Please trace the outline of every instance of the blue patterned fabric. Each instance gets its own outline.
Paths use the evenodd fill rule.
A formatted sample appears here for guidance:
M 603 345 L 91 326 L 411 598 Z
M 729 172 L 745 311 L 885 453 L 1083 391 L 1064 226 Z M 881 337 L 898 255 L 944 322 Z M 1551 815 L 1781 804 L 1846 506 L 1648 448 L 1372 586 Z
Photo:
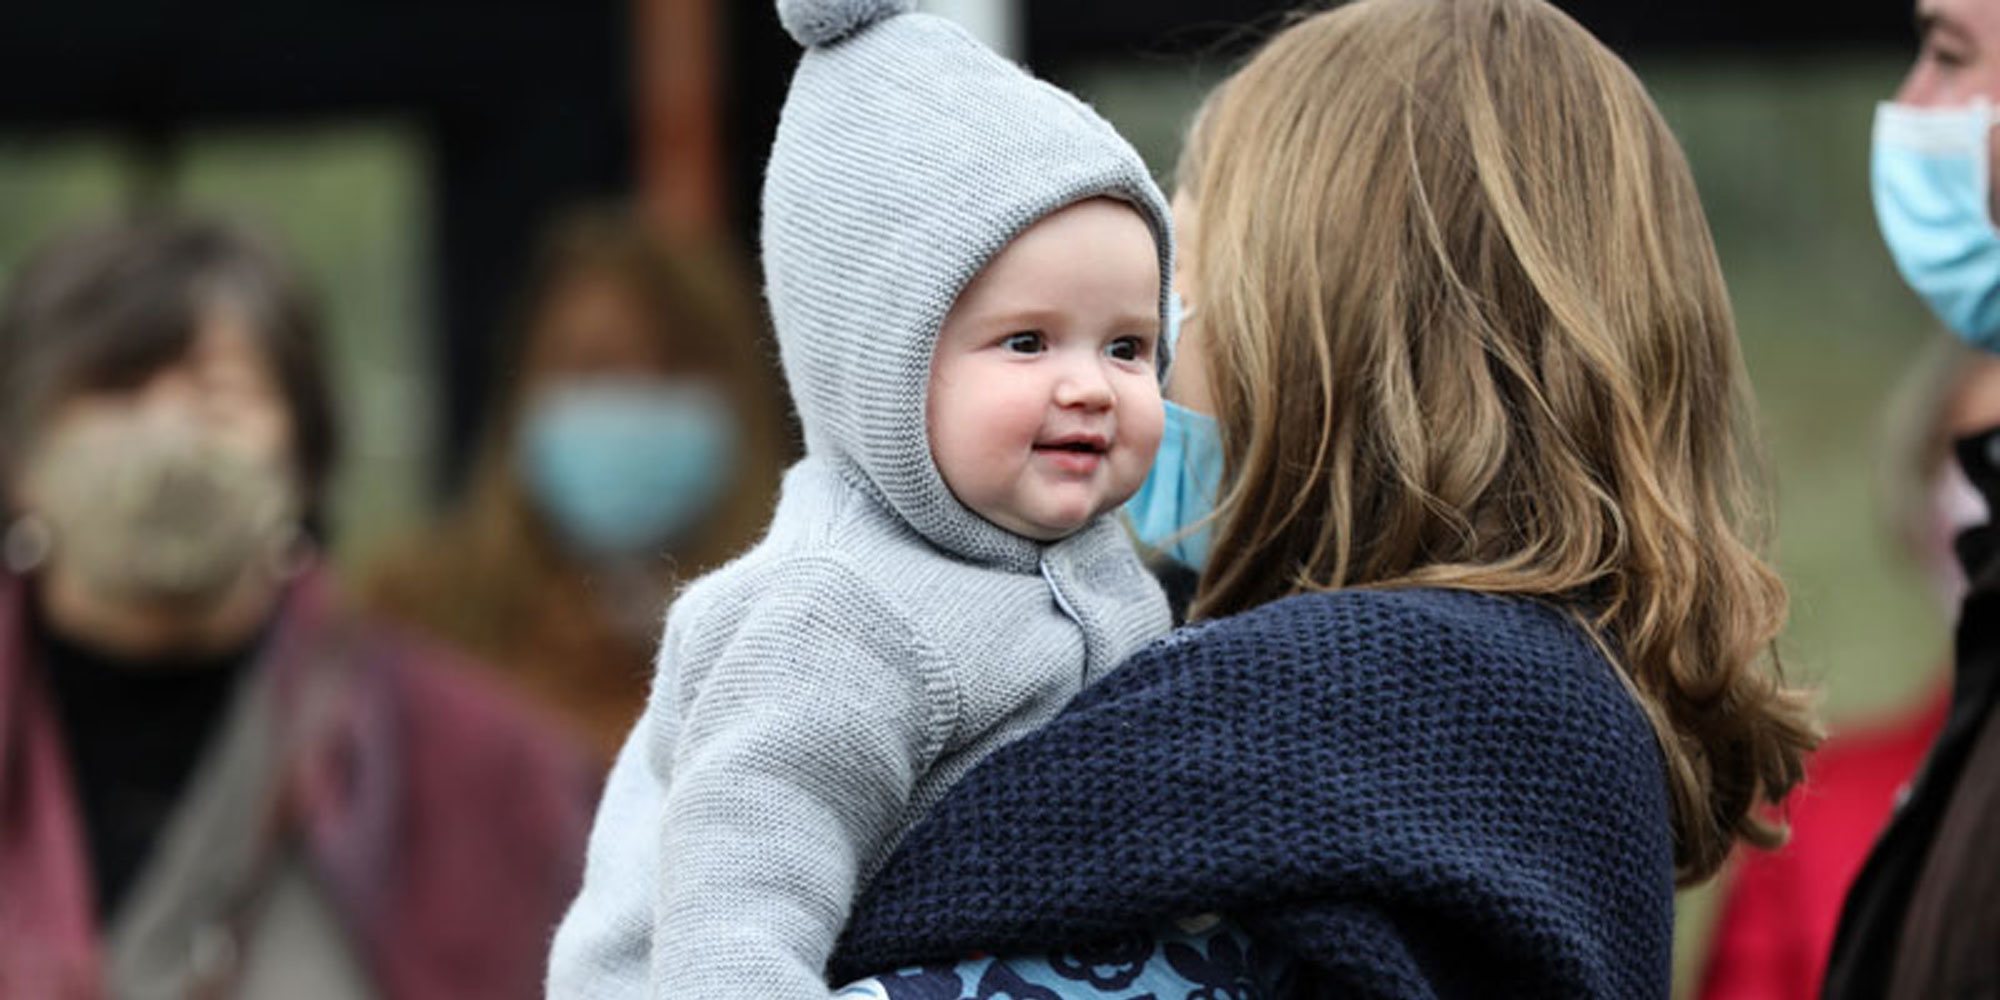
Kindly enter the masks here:
M 1673 854 L 1662 761 L 1646 718 L 1595 644 L 1567 611 L 1534 601 L 1436 589 L 1306 594 L 1183 631 L 1133 657 L 1047 725 L 976 767 L 906 838 L 857 904 L 831 969 L 834 982 L 983 955 L 1036 956 L 1158 927 L 1185 913 L 1229 913 L 1256 939 L 1298 959 L 1301 994 L 1347 997 L 1667 997 L 1670 986 Z
M 984 958 L 907 969 L 851 984 L 836 994 L 836 1000 L 1169 1000 L 1263 1000 L 1291 995 L 1293 965 L 1283 952 L 1257 943 L 1234 923 L 1211 914 L 1178 922 L 1159 934 L 1133 934 L 1090 948 L 1032 957 Z

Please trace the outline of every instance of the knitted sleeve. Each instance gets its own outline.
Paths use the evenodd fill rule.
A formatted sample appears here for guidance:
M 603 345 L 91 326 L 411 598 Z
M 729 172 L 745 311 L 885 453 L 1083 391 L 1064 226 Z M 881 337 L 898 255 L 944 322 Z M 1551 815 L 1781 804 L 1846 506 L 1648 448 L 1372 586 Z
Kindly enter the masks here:
M 894 607 L 846 566 L 826 559 L 792 560 L 774 570 L 783 581 L 735 613 L 719 647 L 691 657 L 673 679 L 679 726 L 658 729 L 649 752 L 654 773 L 670 775 L 661 824 L 662 883 L 656 890 L 651 982 L 655 997 L 825 998 L 824 967 L 866 866 L 896 834 L 915 782 L 941 751 L 957 703 L 950 677 Z
M 1224 911 L 1296 955 L 1329 996 L 1665 996 L 1670 972 L 1672 866 L 1665 786 L 1650 727 L 1590 640 L 1560 612 L 1525 601 L 1437 591 L 1304 595 L 1182 633 L 1130 659 L 1041 730 L 986 759 L 911 831 L 858 903 L 833 967 L 835 981 L 973 954 L 1040 954 L 1157 928 L 1187 914 Z

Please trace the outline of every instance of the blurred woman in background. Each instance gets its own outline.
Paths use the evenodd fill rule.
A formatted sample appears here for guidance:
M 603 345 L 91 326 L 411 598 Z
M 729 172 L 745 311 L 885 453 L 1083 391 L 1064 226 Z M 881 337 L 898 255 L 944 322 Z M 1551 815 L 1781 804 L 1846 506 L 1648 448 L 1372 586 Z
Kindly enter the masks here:
M 508 701 L 483 674 L 339 605 L 317 565 L 322 502 L 335 459 L 335 425 L 314 312 L 275 253 L 234 228 L 201 220 L 149 219 L 84 231 L 59 241 L 25 266 L 0 309 L 0 479 L 7 569 L 0 576 L 0 997 L 536 997 L 546 934 L 576 885 L 595 780 L 584 750 Z
M 392 553 L 368 586 L 373 604 L 497 664 L 529 696 L 554 709 L 609 761 L 644 702 L 662 613 L 674 581 L 698 575 L 745 547 L 765 520 L 787 452 L 781 400 L 763 354 L 756 302 L 733 260 L 716 245 L 661 240 L 630 216 L 599 210 L 572 216 L 555 227 L 527 282 L 513 364 L 504 368 L 497 406 L 464 500 L 436 528 Z

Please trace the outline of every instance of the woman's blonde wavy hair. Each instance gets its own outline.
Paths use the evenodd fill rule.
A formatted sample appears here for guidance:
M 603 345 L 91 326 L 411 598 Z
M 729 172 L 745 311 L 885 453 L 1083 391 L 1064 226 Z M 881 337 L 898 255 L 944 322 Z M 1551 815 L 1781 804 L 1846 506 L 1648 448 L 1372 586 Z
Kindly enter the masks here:
M 1728 296 L 1690 172 L 1675 140 L 1631 70 L 1572 20 L 1542 0 L 1365 0 L 1304 18 L 1273 39 L 1211 98 L 1192 131 L 1179 182 L 1197 220 L 1188 237 L 1194 337 L 1204 345 L 1228 473 L 1194 610 L 1198 618 L 1233 613 L 1291 593 L 1349 587 L 1436 586 L 1541 597 L 1575 609 L 1620 667 L 1661 740 L 1673 808 L 1677 875 L 1686 884 L 1713 875 L 1737 838 L 1775 846 L 1784 830 L 1759 820 L 1755 807 L 1792 789 L 1817 735 L 1805 693 L 1784 684 L 1773 644 L 1787 613 L 1785 587 L 1761 554 L 1769 506 Z

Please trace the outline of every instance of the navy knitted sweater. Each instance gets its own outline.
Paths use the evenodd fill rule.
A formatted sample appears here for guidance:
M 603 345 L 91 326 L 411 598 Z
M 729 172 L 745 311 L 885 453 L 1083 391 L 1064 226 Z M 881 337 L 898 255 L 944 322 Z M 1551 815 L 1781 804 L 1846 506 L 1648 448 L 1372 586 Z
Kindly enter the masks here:
M 910 833 L 858 903 L 830 970 L 832 982 L 974 954 L 1035 954 L 1154 929 L 1175 917 L 1230 912 L 1259 938 L 1295 953 L 1314 994 L 1361 997 L 1667 997 L 1671 980 L 1672 853 L 1667 794 L 1655 738 L 1637 705 L 1587 635 L 1562 611 L 1531 601 L 1440 589 L 1301 595 L 1180 632 L 1133 657 L 1047 725 L 978 766 Z

